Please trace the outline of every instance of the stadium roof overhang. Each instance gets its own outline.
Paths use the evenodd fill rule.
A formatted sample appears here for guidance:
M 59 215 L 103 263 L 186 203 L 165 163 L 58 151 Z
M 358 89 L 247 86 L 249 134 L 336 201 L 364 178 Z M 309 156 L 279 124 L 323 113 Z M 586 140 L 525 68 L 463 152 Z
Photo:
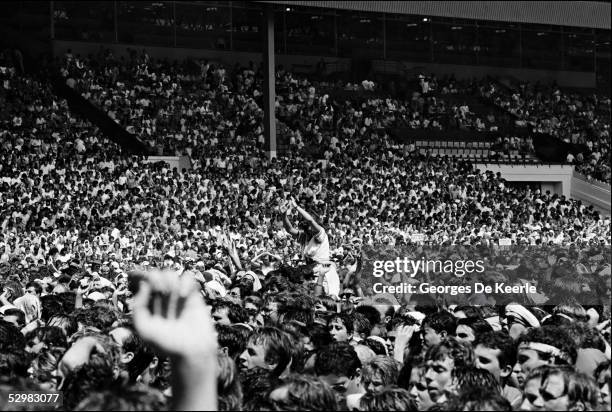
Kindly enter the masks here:
M 269 3 L 301 7 L 312 7 L 382 13 L 432 16 L 495 21 L 580 27 L 611 30 L 611 2 L 595 1 L 262 1 L 262 3 Z

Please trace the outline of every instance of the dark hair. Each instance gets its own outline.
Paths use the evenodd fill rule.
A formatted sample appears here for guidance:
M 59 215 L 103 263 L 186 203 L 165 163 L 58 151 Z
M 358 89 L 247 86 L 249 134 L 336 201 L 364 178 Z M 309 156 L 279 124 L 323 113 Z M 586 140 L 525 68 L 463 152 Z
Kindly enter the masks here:
M 462 325 L 466 326 L 470 328 L 474 331 L 474 336 L 476 337 L 484 333 L 488 332 L 492 332 L 493 330 L 490 324 L 483 319 L 476 317 L 470 318 L 457 319 L 457 326 Z
M 332 343 L 333 339 L 329 332 L 329 330 L 326 326 L 316 323 L 308 328 L 308 335 L 313 346 L 317 348 L 320 348 Z
M 22 349 L 11 349 L 13 350 L 0 351 L 0 376 L 11 377 L 28 377 L 28 370 L 30 359 L 27 353 Z
M 240 376 L 240 380 L 243 391 L 243 410 L 260 410 L 264 406 L 270 407 L 268 396 L 270 392 L 273 388 L 277 387 L 280 382 L 277 376 L 264 368 L 253 368 L 255 369 L 242 370 Z
M 45 327 L 42 327 L 28 333 L 25 337 L 27 342 L 37 338 L 42 342 L 49 348 L 56 347 L 63 348 L 67 348 L 67 341 L 66 337 L 63 332 L 59 327 L 53 326 L 49 326 Z
M 33 281 L 31 281 L 26 284 L 26 290 L 31 287 L 34 287 L 36 291 L 36 293 L 40 296 L 43 290 L 42 286 L 37 282 Z
M 361 375 L 362 383 L 371 380 L 375 375 L 380 375 L 384 386 L 395 385 L 399 375 L 401 364 L 391 357 L 383 355 L 378 355 L 363 365 Z
M 428 315 L 423 319 L 422 324 L 423 330 L 427 326 L 433 329 L 436 333 L 440 333 L 444 331 L 450 336 L 454 335 L 456 330 L 457 322 L 456 318 L 453 315 L 446 311 L 439 311 Z
M 472 389 L 485 387 L 496 392 L 501 393 L 502 388 L 495 378 L 492 373 L 487 370 L 474 367 L 475 366 L 465 366 L 463 367 L 454 368 L 452 373 L 457 385 L 457 391 L 459 394 L 470 391 Z
M 315 371 L 318 376 L 333 374 L 339 376 L 345 376 L 349 378 L 355 377 L 358 369 L 361 368 L 361 363 L 354 348 L 346 342 L 334 342 L 329 345 L 320 349 L 317 354 L 315 362 Z
M 369 336 L 372 329 L 372 325 L 368 319 L 363 313 L 355 312 L 350 315 L 352 317 L 354 328 L 353 326 L 354 331 L 361 335 L 365 338 L 365 337 Z
M 274 400 L 270 401 L 277 407 L 273 410 L 294 411 L 310 410 L 319 411 L 331 411 L 338 410 L 338 405 L 336 396 L 333 390 L 325 383 L 315 376 L 296 374 L 292 374 L 285 379 L 279 387 L 287 387 L 287 397 L 282 400 Z
M 354 331 L 354 325 L 352 316 L 342 313 L 336 313 L 329 318 L 327 323 L 328 327 L 334 320 L 339 319 L 343 324 L 347 330 L 347 332 L 350 336 Z
M 11 323 L 0 319 L 0 352 L 4 352 L 14 350 L 25 350 L 26 341 L 23 335 L 17 327 Z
M 368 305 L 360 305 L 355 308 L 355 312 L 363 314 L 369 321 L 371 326 L 373 327 L 377 325 L 381 322 L 381 317 L 380 313 L 377 309 L 372 306 Z
M 101 331 L 108 331 L 118 319 L 118 315 L 114 312 L 100 306 L 94 306 L 90 308 L 76 309 L 72 316 L 78 324 L 79 323 L 85 326 L 91 326 Z
M 474 357 L 471 345 L 458 341 L 452 337 L 448 337 L 440 343 L 429 348 L 425 356 L 426 360 L 441 360 L 448 357 L 454 360 L 455 368 L 461 367 L 472 366 L 474 363 Z
M 24 326 L 26 321 L 26 317 L 25 313 L 21 310 L 16 308 L 9 308 L 4 311 L 4 317 L 11 316 L 16 316 L 18 319 L 18 324 Z
M 477 336 L 475 341 L 473 344 L 474 348 L 479 345 L 491 349 L 499 350 L 498 358 L 499 366 L 502 368 L 509 365 L 511 367 L 515 366 L 517 354 L 516 345 L 513 339 L 506 333 L 499 331 L 492 331 Z
M 250 331 L 245 328 L 236 327 L 229 325 L 216 324 L 215 328 L 218 334 L 217 338 L 220 348 L 227 347 L 227 353 L 231 358 L 236 359 L 246 348 L 248 338 L 250 335 Z
M 476 306 L 466 305 L 460 305 L 455 308 L 453 312 L 456 313 L 462 311 L 466 314 L 466 318 L 479 318 L 484 316 L 483 311 L 480 307 Z
M 386 387 L 379 391 L 375 392 L 368 392 L 363 395 L 360 400 L 360 411 L 417 411 L 417 407 L 415 402 L 412 398 L 407 390 L 399 387 L 392 386 L 390 387 Z
M 275 364 L 277 365 L 273 372 L 276 376 L 280 376 L 291 360 L 292 347 L 294 343 L 288 333 L 277 328 L 273 327 L 264 327 L 254 332 L 249 338 L 248 342 L 251 342 L 263 345 L 265 352 L 265 361 L 270 364 Z
M 464 390 L 461 394 L 450 397 L 447 406 L 447 410 L 451 411 L 455 410 L 460 411 L 499 411 L 508 412 L 512 411 L 512 407 L 510 403 L 502 394 L 497 391 L 490 391 L 488 387 L 471 387 Z
M 563 356 L 555 356 L 554 363 L 558 365 L 561 364 L 568 364 L 572 365 L 575 363 L 577 356 L 577 349 L 574 341 L 562 328 L 546 325 L 539 328 L 530 328 L 522 335 L 520 337 L 518 341 L 518 347 L 520 348 L 521 344 L 535 342 L 550 345 L 560 350 Z M 552 355 L 546 353 L 538 352 L 540 358 L 544 360 L 550 359 Z
M 150 347 L 147 345 L 137 333 L 132 326 L 129 325 L 119 326 L 128 330 L 130 333 L 123 343 L 123 350 L 125 353 L 130 352 L 133 354 L 133 359 L 127 364 L 127 369 L 129 376 L 131 382 L 135 382 L 137 377 L 142 373 L 143 373 L 153 360 L 154 354 Z
M 233 302 L 225 300 L 217 300 L 213 306 L 213 311 L 217 311 L 223 309 L 228 309 L 228 318 L 231 323 L 245 323 L 249 320 L 248 314 L 243 307 Z
M 109 411 L 115 411 L 119 410 L 130 411 L 160 411 L 167 410 L 167 402 L 165 396 L 159 391 L 143 385 L 132 386 L 134 387 L 123 388 L 115 387 L 111 389 L 105 389 L 91 393 L 76 406 L 75 411 L 86 411 L 90 410 Z

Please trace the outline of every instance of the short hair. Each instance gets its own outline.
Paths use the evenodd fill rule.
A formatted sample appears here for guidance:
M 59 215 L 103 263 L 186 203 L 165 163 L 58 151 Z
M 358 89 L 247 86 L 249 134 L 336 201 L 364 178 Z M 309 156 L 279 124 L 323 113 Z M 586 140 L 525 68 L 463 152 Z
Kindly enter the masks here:
M 269 363 L 277 365 L 273 372 L 276 376 L 280 376 L 292 359 L 291 354 L 294 343 L 288 333 L 275 327 L 264 327 L 254 332 L 250 337 L 248 341 L 256 344 L 260 344 L 264 347 L 265 355 L 264 360 Z
M 219 310 L 227 308 L 228 310 L 228 318 L 231 323 L 245 323 L 249 320 L 248 314 L 243 307 L 233 302 L 226 300 L 217 300 L 213 306 L 213 312 Z
M 567 364 L 574 365 L 577 357 L 577 349 L 574 341 L 562 328 L 546 325 L 539 328 L 530 328 L 518 339 L 518 349 L 523 344 L 527 344 L 533 342 L 549 345 L 560 350 L 560 355 L 554 355 L 540 351 L 536 351 L 539 355 L 540 359 L 547 360 L 553 358 L 554 364 Z
M 47 323 L 48 326 L 56 326 L 63 331 L 67 338 L 70 338 L 73 334 L 77 332 L 78 328 L 78 324 L 74 317 L 66 315 L 60 314 L 56 314 L 49 319 Z
M 417 407 L 415 402 L 412 398 L 407 390 L 402 388 L 392 386 L 383 388 L 381 391 L 373 392 L 368 392 L 363 395 L 360 400 L 360 411 L 417 411 Z
M 459 395 L 451 396 L 448 402 L 447 407 L 449 411 L 455 410 L 462 411 L 499 411 L 508 412 L 512 411 L 512 405 L 502 394 L 496 391 L 491 391 L 486 387 L 471 387 Z
M 345 376 L 349 378 L 354 378 L 361 367 L 361 363 L 354 348 L 346 342 L 334 342 L 329 345 L 319 350 L 316 357 L 315 364 L 315 371 L 318 376 L 323 376 L 333 374 L 339 376 Z
M 26 341 L 24 336 L 16 326 L 9 322 L 0 319 L 0 352 L 15 350 L 21 350 L 25 349 Z
M 363 382 L 371 381 L 376 375 L 380 376 L 384 386 L 395 385 L 397 382 L 401 365 L 400 363 L 391 357 L 382 355 L 378 355 L 368 362 L 364 364 L 361 373 L 361 377 Z
M 92 306 L 94 307 L 77 309 L 72 315 L 76 322 L 86 326 L 90 326 L 102 331 L 108 331 L 118 319 L 117 313 L 109 310 L 100 306 Z
M 134 356 L 127 366 L 127 370 L 131 381 L 135 382 L 137 377 L 143 372 L 145 371 L 149 364 L 153 361 L 154 355 L 152 350 L 141 338 L 133 327 L 129 325 L 120 326 L 130 331 L 130 333 L 123 343 L 123 352 L 132 352 Z
M 4 317 L 11 316 L 16 316 L 18 319 L 18 323 L 21 325 L 25 325 L 26 320 L 26 316 L 25 314 L 22 310 L 15 308 L 9 308 L 4 311 Z
M 26 341 L 30 341 L 37 338 L 42 342 L 44 342 L 47 347 L 54 347 L 67 348 L 67 341 L 66 337 L 63 332 L 59 327 L 55 326 L 45 326 L 47 327 L 42 327 L 30 332 L 26 336 Z
M 240 376 L 240 380 L 243 391 L 243 410 L 260 410 L 262 405 L 266 406 L 270 406 L 268 396 L 270 392 L 273 388 L 277 387 L 280 382 L 278 376 L 263 368 L 253 368 L 255 369 L 242 370 Z
M 311 342 L 314 347 L 319 348 L 323 347 L 333 342 L 333 340 L 328 328 L 320 324 L 315 323 L 308 328 L 308 333 Z
M 573 319 L 577 321 L 588 321 L 588 315 L 586 310 L 583 306 L 576 302 L 571 301 L 567 301 L 558 305 L 553 308 L 553 314 L 568 316 Z
M 490 324 L 483 319 L 478 317 L 473 317 L 469 318 L 457 319 L 457 326 L 462 325 L 466 326 L 472 329 L 474 332 L 475 337 L 487 332 L 492 332 L 493 330 Z
M 372 306 L 368 305 L 360 305 L 355 308 L 355 312 L 362 314 L 368 319 L 372 327 L 375 326 L 381 322 L 381 317 L 380 313 L 377 309 Z
M 73 410 L 78 411 L 99 410 L 102 411 L 120 410 L 131 411 L 160 411 L 167 410 L 167 401 L 164 395 L 159 391 L 143 385 L 137 385 L 135 386 L 126 388 L 114 387 L 110 389 L 105 388 L 101 390 L 88 394 Z
M 491 349 L 499 350 L 498 359 L 499 364 L 502 368 L 507 365 L 514 366 L 516 362 L 517 355 L 517 351 L 515 342 L 508 334 L 501 331 L 491 331 L 477 336 L 473 346 L 474 348 L 479 345 Z
M 456 313 L 462 311 L 466 314 L 466 318 L 478 318 L 483 317 L 483 312 L 481 308 L 477 306 L 465 305 L 460 305 L 455 308 L 453 312 Z
M 351 316 L 353 323 L 353 327 L 354 331 L 367 337 L 370 333 L 373 327 L 367 317 L 363 314 L 358 312 L 353 312 Z
M 502 388 L 495 378 L 492 373 L 487 370 L 478 368 L 474 366 L 469 366 L 465 367 L 460 367 L 453 370 L 452 374 L 456 381 L 457 387 L 457 392 L 460 394 L 476 388 L 487 388 L 496 392 L 501 393 Z
M 452 336 L 455 334 L 457 323 L 457 319 L 453 315 L 446 311 L 438 311 L 428 315 L 423 319 L 422 324 L 423 329 L 427 326 L 431 327 L 436 333 L 440 333 L 444 331 L 449 335 Z
M 215 328 L 217 332 L 217 338 L 220 348 L 227 347 L 228 355 L 234 359 L 242 353 L 246 348 L 248 338 L 250 335 L 250 331 L 245 328 L 236 327 L 229 325 L 216 324 Z
M 335 393 L 332 388 L 317 377 L 313 376 L 297 374 L 293 374 L 285 378 L 279 387 L 287 387 L 287 398 L 280 401 L 270 401 L 276 406 L 275 410 L 292 411 L 300 411 L 305 410 L 322 411 L 327 410 L 331 411 L 338 410 L 338 403 Z
M 349 315 L 342 313 L 332 315 L 328 320 L 327 323 L 328 327 L 335 320 L 339 319 L 343 324 L 347 330 L 347 332 L 350 336 L 354 331 L 354 327 L 353 318 Z
M 36 292 L 39 296 L 41 294 L 43 290 L 42 286 L 38 282 L 34 281 L 31 281 L 26 284 L 26 290 L 31 287 L 34 287 L 36 291 Z
M 455 368 L 471 366 L 474 364 L 474 354 L 471 345 L 459 341 L 452 337 L 448 337 L 439 343 L 429 348 L 425 357 L 427 361 L 432 360 L 433 361 L 442 360 L 447 357 L 453 359 Z

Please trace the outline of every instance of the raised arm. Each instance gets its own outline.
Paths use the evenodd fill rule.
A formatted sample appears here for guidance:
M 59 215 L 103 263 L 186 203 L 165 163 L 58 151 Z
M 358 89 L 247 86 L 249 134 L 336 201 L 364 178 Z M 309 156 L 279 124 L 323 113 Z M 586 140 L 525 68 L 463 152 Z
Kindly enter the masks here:
M 286 231 L 292 235 L 292 236 L 297 237 L 299 233 L 299 231 L 293 227 L 289 218 L 290 210 L 291 212 L 291 206 L 284 211 L 283 223 Z
M 296 209 L 302 218 L 308 222 L 313 230 L 314 231 L 318 234 L 324 232 L 324 229 L 319 225 L 309 213 L 298 205 L 297 205 L 296 201 L 292 198 L 290 202 L 290 205 Z

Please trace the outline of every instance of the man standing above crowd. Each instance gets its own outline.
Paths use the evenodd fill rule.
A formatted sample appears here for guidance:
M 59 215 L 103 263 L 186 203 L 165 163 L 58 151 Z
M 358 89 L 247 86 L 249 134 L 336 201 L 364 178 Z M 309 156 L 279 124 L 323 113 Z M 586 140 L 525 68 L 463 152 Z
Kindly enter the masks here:
M 303 258 L 308 265 L 313 265 L 313 272 L 317 279 L 317 288 L 322 290 L 329 296 L 339 296 L 340 290 L 340 284 L 339 277 L 334 264 L 330 259 L 330 249 L 328 237 L 324 229 L 315 219 L 312 214 L 300 207 L 292 197 L 285 212 L 284 223 L 286 229 L 288 233 L 297 238 L 302 248 Z M 299 230 L 294 228 L 289 218 L 293 209 L 295 209 L 304 221 L 299 223 Z

